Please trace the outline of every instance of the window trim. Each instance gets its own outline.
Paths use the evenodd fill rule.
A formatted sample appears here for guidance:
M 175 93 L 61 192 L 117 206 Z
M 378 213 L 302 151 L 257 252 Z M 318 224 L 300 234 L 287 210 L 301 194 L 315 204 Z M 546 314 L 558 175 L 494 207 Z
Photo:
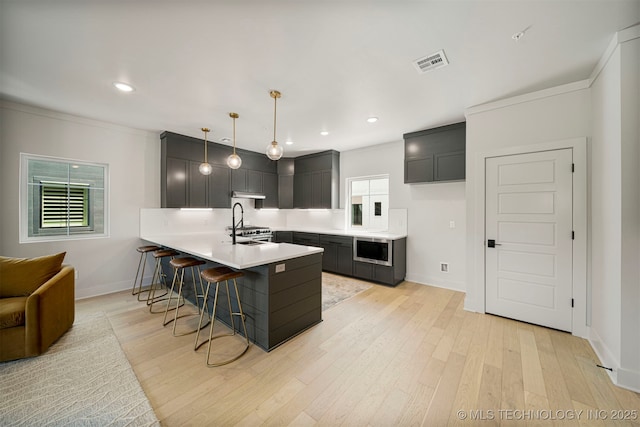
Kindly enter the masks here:
M 106 238 L 110 237 L 109 164 L 65 158 L 24 153 L 20 153 L 19 224 L 19 243 L 26 243 Z M 40 190 L 32 202 L 34 206 L 30 206 L 29 193 L 30 182 L 29 177 L 29 164 L 31 160 L 43 161 L 71 165 L 82 165 L 98 167 L 102 168 L 104 186 L 99 188 L 86 187 L 86 196 L 89 200 L 87 208 L 87 226 L 55 227 L 42 227 L 40 223 L 41 219 L 41 206 L 40 202 L 42 195 Z M 95 203 L 103 203 L 102 216 L 103 226 L 101 231 L 95 231 L 94 226 Z M 64 182 L 46 177 L 37 176 L 32 178 L 41 183 L 46 182 L 59 182 L 63 185 L 82 186 L 87 184 L 80 182 L 70 182 L 69 178 Z M 37 229 L 39 234 L 34 236 L 29 236 L 29 230 L 30 220 L 33 224 L 34 230 Z M 97 198 L 92 198 L 92 190 L 102 191 L 104 196 Z

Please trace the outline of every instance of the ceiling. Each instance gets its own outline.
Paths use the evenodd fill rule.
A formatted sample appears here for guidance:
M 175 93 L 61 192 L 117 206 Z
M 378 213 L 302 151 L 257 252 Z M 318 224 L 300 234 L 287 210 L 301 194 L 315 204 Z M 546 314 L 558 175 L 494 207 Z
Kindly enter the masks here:
M 211 127 L 210 141 L 232 136 L 232 120 L 227 113 L 237 111 L 237 146 L 262 153 L 273 138 L 273 100 L 268 93 L 273 88 L 283 93 L 277 104 L 277 141 L 281 144 L 290 139 L 294 145 L 285 145 L 285 157 L 328 149 L 344 150 L 399 140 L 406 133 L 464 120 L 464 108 L 507 97 L 588 78 L 616 31 L 640 22 L 640 0 L 470 1 L 370 1 L 366 0 L 228 1 L 0 0 L 0 96 L 6 99 L 155 132 L 169 131 L 202 138 L 201 127 Z M 420 75 L 412 61 L 443 49 L 451 65 Z M 128 95 L 114 90 L 114 81 L 129 82 L 136 90 Z M 525 31 L 519 42 L 512 39 L 513 33 Z M 366 122 L 371 115 L 380 118 L 375 124 Z

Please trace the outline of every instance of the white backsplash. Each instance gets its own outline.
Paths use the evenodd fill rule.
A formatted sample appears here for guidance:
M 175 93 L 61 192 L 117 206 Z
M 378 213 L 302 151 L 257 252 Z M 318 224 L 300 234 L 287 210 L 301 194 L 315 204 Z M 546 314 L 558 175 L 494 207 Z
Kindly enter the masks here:
M 216 209 L 206 210 L 158 208 L 156 209 L 140 209 L 140 236 L 169 235 L 175 234 L 224 232 L 226 227 L 232 224 L 232 209 Z M 245 225 L 253 225 L 284 229 L 289 228 L 294 229 L 345 230 L 346 221 L 344 209 L 327 210 L 321 209 L 254 209 L 254 201 L 245 199 L 233 199 L 234 203 L 239 202 L 243 205 Z M 407 209 L 389 209 L 389 232 L 395 234 L 407 234 Z M 236 209 L 236 222 L 240 219 L 240 210 Z

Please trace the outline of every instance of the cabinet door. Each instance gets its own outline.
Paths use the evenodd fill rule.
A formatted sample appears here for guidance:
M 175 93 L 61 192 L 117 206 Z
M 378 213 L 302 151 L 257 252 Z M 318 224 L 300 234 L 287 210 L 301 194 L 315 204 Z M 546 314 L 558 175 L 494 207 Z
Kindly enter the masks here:
M 244 169 L 235 169 L 231 171 L 231 191 L 247 191 L 247 171 Z
M 187 179 L 189 171 L 188 170 L 188 161 L 186 160 L 167 157 L 166 162 L 166 208 L 174 208 L 187 207 L 188 199 L 188 195 L 187 188 L 188 184 Z
M 207 186 L 208 176 L 201 174 L 199 170 L 200 162 L 189 161 L 188 190 L 188 202 L 187 206 L 193 208 L 200 208 L 207 207 Z
M 212 165 L 213 169 L 212 173 L 209 177 L 208 188 L 209 196 L 208 203 L 208 207 L 217 208 L 231 208 L 230 183 L 231 173 L 229 168 L 226 166 L 220 166 Z
M 254 193 L 263 193 L 263 173 L 259 171 L 251 170 L 246 170 L 246 191 Z
M 280 243 L 293 243 L 293 232 L 289 231 L 276 231 L 275 234 L 275 242 Z
M 262 176 L 262 187 L 265 198 L 263 202 L 263 207 L 268 208 L 279 208 L 278 179 L 277 174 L 263 173 Z
M 371 280 L 373 277 L 373 264 L 357 261 L 353 261 L 353 276 L 356 277 L 368 280 Z
M 307 207 L 314 208 L 322 208 L 322 172 L 313 172 L 311 175 L 311 204 Z
M 303 173 L 294 175 L 294 208 L 310 208 L 312 204 L 311 202 L 312 184 L 312 180 L 311 173 Z
M 434 164 L 434 181 L 440 181 L 465 180 L 465 151 L 459 151 L 457 152 L 453 152 L 438 154 L 435 155 Z
M 293 197 L 294 193 L 294 175 L 280 175 L 278 178 L 278 207 L 281 209 L 292 209 L 294 206 L 294 201 Z
M 374 265 L 373 271 L 373 275 L 372 279 L 379 282 L 392 285 L 394 282 L 394 272 L 393 267 L 378 265 Z
M 321 187 L 320 204 L 317 208 L 321 208 L 332 209 L 332 173 L 329 169 L 329 171 L 321 171 Z
M 338 258 L 338 247 L 335 243 L 327 242 L 320 241 L 320 245 L 324 250 L 323 254 L 322 267 L 323 271 L 337 272 Z
M 344 275 L 351 276 L 353 273 L 353 248 L 352 244 L 341 244 L 337 246 L 337 263 L 336 272 Z
M 405 183 L 409 183 L 430 182 L 434 181 L 434 159 L 433 155 L 427 155 L 424 159 L 406 160 L 405 163 Z

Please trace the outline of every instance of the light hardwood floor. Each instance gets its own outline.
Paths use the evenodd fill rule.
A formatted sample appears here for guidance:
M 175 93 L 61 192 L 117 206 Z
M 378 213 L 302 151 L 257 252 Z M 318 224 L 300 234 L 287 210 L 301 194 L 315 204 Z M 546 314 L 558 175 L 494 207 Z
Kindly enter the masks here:
M 205 347 L 193 352 L 194 335 L 173 337 L 169 326 L 162 328 L 162 314 L 149 314 L 145 305 L 126 292 L 77 301 L 77 314 L 97 311 L 106 311 L 115 332 L 159 419 L 165 426 L 229 426 L 344 425 L 348 426 L 537 425 L 640 425 L 640 413 L 634 417 L 632 410 L 640 410 L 640 395 L 614 386 L 604 371 L 596 366 L 598 360 L 588 343 L 569 334 L 498 317 L 463 311 L 463 293 L 406 282 L 394 288 L 377 285 L 323 312 L 323 322 L 269 353 L 254 346 L 238 361 L 224 367 L 206 368 L 204 361 Z M 635 421 L 618 421 L 611 418 L 625 415 Z

